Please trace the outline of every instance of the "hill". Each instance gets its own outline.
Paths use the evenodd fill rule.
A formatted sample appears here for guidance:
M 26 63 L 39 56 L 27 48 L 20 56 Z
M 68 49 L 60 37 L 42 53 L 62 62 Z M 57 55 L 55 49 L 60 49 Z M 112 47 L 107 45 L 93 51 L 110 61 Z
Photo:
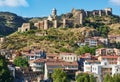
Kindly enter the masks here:
M 16 31 L 18 27 L 19 27 L 23 24 L 21 23 L 27 22 L 26 19 L 25 19 L 22 17 L 16 15 L 16 14 L 8 12 L 0 12 L 0 34 L 1 36 L 5 36 L 10 34 Z
M 77 52 L 75 51 L 79 48 L 76 43 L 76 42 L 83 41 L 85 37 L 100 36 L 104 37 L 108 37 L 108 34 L 113 34 L 120 35 L 120 30 L 119 32 L 120 27 L 119 26 L 120 21 L 120 17 L 115 15 L 105 15 L 101 16 L 95 15 L 85 16 L 82 25 L 77 23 L 76 21 L 72 22 L 71 21 L 78 19 L 80 19 L 75 15 L 79 15 L 79 10 L 78 10 L 73 13 L 69 12 L 71 13 L 62 14 L 62 15 L 58 17 L 60 22 L 61 22 L 62 18 L 67 18 L 65 19 L 71 20 L 66 22 L 71 25 L 69 27 L 69 24 L 66 28 L 62 28 L 61 26 L 56 29 L 52 27 L 51 27 L 47 30 L 38 29 L 36 30 L 31 30 L 27 32 L 19 33 L 20 32 L 15 32 L 19 26 L 21 26 L 23 22 L 27 22 L 34 23 L 40 20 L 46 19 L 46 17 L 41 17 L 43 18 L 38 17 L 32 18 L 25 18 L 18 16 L 15 14 L 7 12 L 1 12 L 0 15 L 0 35 L 8 35 L 5 42 L 1 44 L 1 46 L 0 47 L 6 49 L 14 49 L 19 50 L 28 48 L 36 46 L 39 48 L 43 49 L 48 52 L 50 53 L 69 52 Z M 61 24 L 62 26 L 62 23 Z M 16 33 L 13 33 L 14 32 Z
M 27 32 L 21 33 L 17 32 L 7 37 L 6 41 L 2 44 L 2 48 L 9 49 L 14 49 L 19 50 L 29 48 L 32 46 L 37 46 L 39 48 L 43 49 L 48 52 L 50 53 L 67 52 L 73 52 L 79 47 L 76 44 L 76 42 L 84 40 L 84 35 L 82 35 L 82 31 L 83 33 L 86 29 L 88 33 L 87 35 L 92 35 L 89 33 L 93 33 L 95 34 L 98 32 L 95 29 L 86 27 L 82 27 L 84 28 L 63 28 L 65 29 L 61 28 L 57 29 L 52 28 L 47 30 L 32 30 Z

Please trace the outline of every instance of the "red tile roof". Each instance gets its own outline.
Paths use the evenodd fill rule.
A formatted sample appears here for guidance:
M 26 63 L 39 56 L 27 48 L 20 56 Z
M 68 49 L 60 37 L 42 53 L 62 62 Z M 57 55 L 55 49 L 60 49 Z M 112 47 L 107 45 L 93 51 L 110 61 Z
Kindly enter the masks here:
M 67 53 L 64 52 L 60 53 L 60 55 L 77 55 L 74 53 Z
M 101 56 L 99 57 L 106 58 L 118 58 L 120 56 L 114 55 L 107 55 L 105 56 Z

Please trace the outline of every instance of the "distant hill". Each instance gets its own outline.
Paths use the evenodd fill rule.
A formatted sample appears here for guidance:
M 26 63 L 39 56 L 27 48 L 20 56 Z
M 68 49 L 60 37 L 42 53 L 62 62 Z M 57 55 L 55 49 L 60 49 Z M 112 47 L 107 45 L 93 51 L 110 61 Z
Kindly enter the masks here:
M 10 34 L 16 31 L 18 27 L 20 27 L 22 24 L 23 23 L 28 21 L 24 18 L 16 15 L 16 14 L 8 12 L 0 12 L 0 34 L 1 36 L 5 36 Z

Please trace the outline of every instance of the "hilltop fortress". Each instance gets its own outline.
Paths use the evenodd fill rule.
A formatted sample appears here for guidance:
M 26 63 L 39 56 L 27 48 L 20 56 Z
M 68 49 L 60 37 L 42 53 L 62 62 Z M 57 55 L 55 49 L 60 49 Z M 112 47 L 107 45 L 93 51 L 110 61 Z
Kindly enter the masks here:
M 50 28 L 55 28 L 64 27 L 62 28 L 71 27 L 76 27 L 76 25 L 81 26 L 79 25 L 83 25 L 84 21 L 85 16 L 86 17 L 95 16 L 101 16 L 112 15 L 112 8 L 105 8 L 104 10 L 100 10 L 86 11 L 82 9 L 81 10 L 79 9 L 72 9 L 71 13 L 65 14 L 63 14 L 61 18 L 58 18 L 57 14 L 57 10 L 54 8 L 53 7 L 51 15 L 47 16 L 49 17 L 45 19 L 37 22 L 35 24 L 34 22 L 34 27 L 36 27 L 38 29 L 42 29 L 46 30 Z M 22 27 L 20 27 L 18 28 L 18 32 L 21 32 L 28 31 L 32 28 L 31 27 L 30 23 L 23 23 Z

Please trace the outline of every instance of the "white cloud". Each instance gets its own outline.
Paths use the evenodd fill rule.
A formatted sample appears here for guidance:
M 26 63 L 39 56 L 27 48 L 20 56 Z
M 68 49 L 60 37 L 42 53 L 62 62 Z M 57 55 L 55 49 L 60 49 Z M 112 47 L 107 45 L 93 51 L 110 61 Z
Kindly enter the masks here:
M 26 0 L 0 0 L 0 6 L 4 6 L 13 7 L 24 6 L 28 6 L 28 4 Z
M 111 3 L 116 5 L 120 6 L 120 0 L 110 0 Z

